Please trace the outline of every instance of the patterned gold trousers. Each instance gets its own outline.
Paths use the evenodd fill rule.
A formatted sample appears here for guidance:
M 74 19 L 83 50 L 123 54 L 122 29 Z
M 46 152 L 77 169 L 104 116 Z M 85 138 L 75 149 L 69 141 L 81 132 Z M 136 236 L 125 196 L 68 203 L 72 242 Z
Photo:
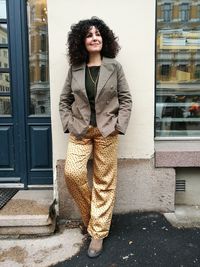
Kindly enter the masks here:
M 70 134 L 67 153 L 67 156 L 65 164 L 65 177 L 68 189 L 74 199 L 80 210 L 83 222 L 87 228 L 90 235 L 94 238 L 103 238 L 107 236 L 109 232 L 114 204 L 115 198 L 117 175 L 117 158 L 118 136 L 117 134 L 104 138 L 96 127 L 90 127 L 85 137 L 80 140 L 76 139 L 75 135 Z M 89 187 L 87 175 L 87 163 L 93 151 L 93 184 L 92 188 Z

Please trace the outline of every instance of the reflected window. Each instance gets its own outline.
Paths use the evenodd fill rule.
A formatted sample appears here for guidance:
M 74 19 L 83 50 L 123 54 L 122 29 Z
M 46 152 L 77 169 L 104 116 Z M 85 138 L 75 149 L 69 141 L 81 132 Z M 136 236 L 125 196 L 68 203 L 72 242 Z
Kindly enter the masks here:
M 157 4 L 163 6 L 162 18 L 159 17 L 157 24 L 157 44 L 156 67 L 156 117 L 155 126 L 156 137 L 200 137 L 200 20 L 196 18 L 196 14 L 199 14 L 199 5 L 197 5 L 195 0 L 190 0 L 185 3 L 177 1 L 172 1 L 169 5 L 169 1 L 158 0 Z M 190 15 L 190 7 L 193 11 Z M 170 12 L 174 10 L 177 12 Z
M 10 115 L 11 113 L 11 106 L 10 97 L 6 96 L 7 97 L 3 96 L 0 96 L 0 115 Z
M 161 75 L 166 77 L 167 78 L 171 77 L 170 76 L 170 65 L 168 64 L 163 64 L 161 67 Z
M 7 24 L 0 24 L 0 44 L 7 44 L 8 43 L 7 30 Z
M 0 0 L 0 19 L 6 19 L 7 18 L 6 9 L 6 0 Z
M 41 75 L 40 73 L 41 77 L 41 81 L 44 81 L 42 82 L 46 81 L 46 66 L 45 65 L 41 65 L 40 70 Z
M 28 0 L 27 3 L 28 25 L 29 31 L 29 82 L 30 80 L 29 93 L 30 97 L 29 112 L 32 115 L 50 115 L 50 94 L 48 68 L 49 70 L 49 57 L 47 41 L 48 39 L 47 11 L 46 0 L 40 0 L 36 1 Z
M 10 78 L 9 73 L 0 73 L 0 115 L 11 115 L 11 104 L 10 95 Z
M 195 72 L 195 77 L 196 79 L 200 79 L 200 64 L 198 65 L 196 65 Z
M 41 50 L 42 52 L 46 52 L 48 48 L 47 47 L 47 41 L 46 36 L 47 35 L 43 34 L 41 36 Z
M 198 5 L 197 10 L 197 17 L 199 21 L 200 19 L 200 5 Z
M 164 22 L 168 22 L 171 21 L 171 4 L 170 3 L 166 3 L 162 6 L 163 8 L 163 18 Z
M 189 4 L 188 3 L 184 3 L 180 5 L 180 17 L 181 21 L 184 21 L 182 22 L 187 21 L 189 20 Z

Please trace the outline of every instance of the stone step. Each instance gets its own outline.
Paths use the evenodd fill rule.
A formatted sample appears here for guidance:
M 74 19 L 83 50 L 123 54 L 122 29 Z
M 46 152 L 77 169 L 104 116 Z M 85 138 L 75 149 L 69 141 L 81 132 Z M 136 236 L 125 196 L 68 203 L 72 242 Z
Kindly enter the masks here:
M 175 211 L 171 213 L 164 213 L 164 215 L 166 218 L 174 227 L 187 228 L 195 227 L 200 228 L 200 206 L 198 205 L 192 206 L 180 205 L 176 205 L 175 207 Z
M 0 211 L 0 235 L 47 235 L 51 234 L 55 231 L 56 223 L 55 201 L 53 199 L 53 190 L 20 190 Z

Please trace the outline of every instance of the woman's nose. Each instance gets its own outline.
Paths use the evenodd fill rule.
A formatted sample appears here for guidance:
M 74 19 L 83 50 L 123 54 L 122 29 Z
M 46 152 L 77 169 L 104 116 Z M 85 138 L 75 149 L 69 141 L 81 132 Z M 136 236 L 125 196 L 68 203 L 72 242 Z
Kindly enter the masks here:
M 95 34 L 94 36 L 93 34 L 93 40 L 95 41 L 97 39 Z

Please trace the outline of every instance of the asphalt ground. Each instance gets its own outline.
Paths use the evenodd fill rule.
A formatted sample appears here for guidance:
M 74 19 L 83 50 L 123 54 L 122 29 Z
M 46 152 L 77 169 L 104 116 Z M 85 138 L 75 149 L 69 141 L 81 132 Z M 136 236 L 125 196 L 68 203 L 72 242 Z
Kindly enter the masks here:
M 109 237 L 104 240 L 104 249 L 102 254 L 98 258 L 90 259 L 86 254 L 89 243 L 88 238 L 84 243 L 79 252 L 71 258 L 64 262 L 54 265 L 54 267 L 62 267 L 66 266 L 81 267 L 88 267 L 92 266 L 99 267 L 104 267 L 139 266 L 143 267 L 148 266 L 155 267 L 160 266 L 165 267 L 181 267 L 200 266 L 200 228 L 174 228 L 165 218 L 162 214 L 156 213 L 132 213 L 134 214 L 114 215 Z

